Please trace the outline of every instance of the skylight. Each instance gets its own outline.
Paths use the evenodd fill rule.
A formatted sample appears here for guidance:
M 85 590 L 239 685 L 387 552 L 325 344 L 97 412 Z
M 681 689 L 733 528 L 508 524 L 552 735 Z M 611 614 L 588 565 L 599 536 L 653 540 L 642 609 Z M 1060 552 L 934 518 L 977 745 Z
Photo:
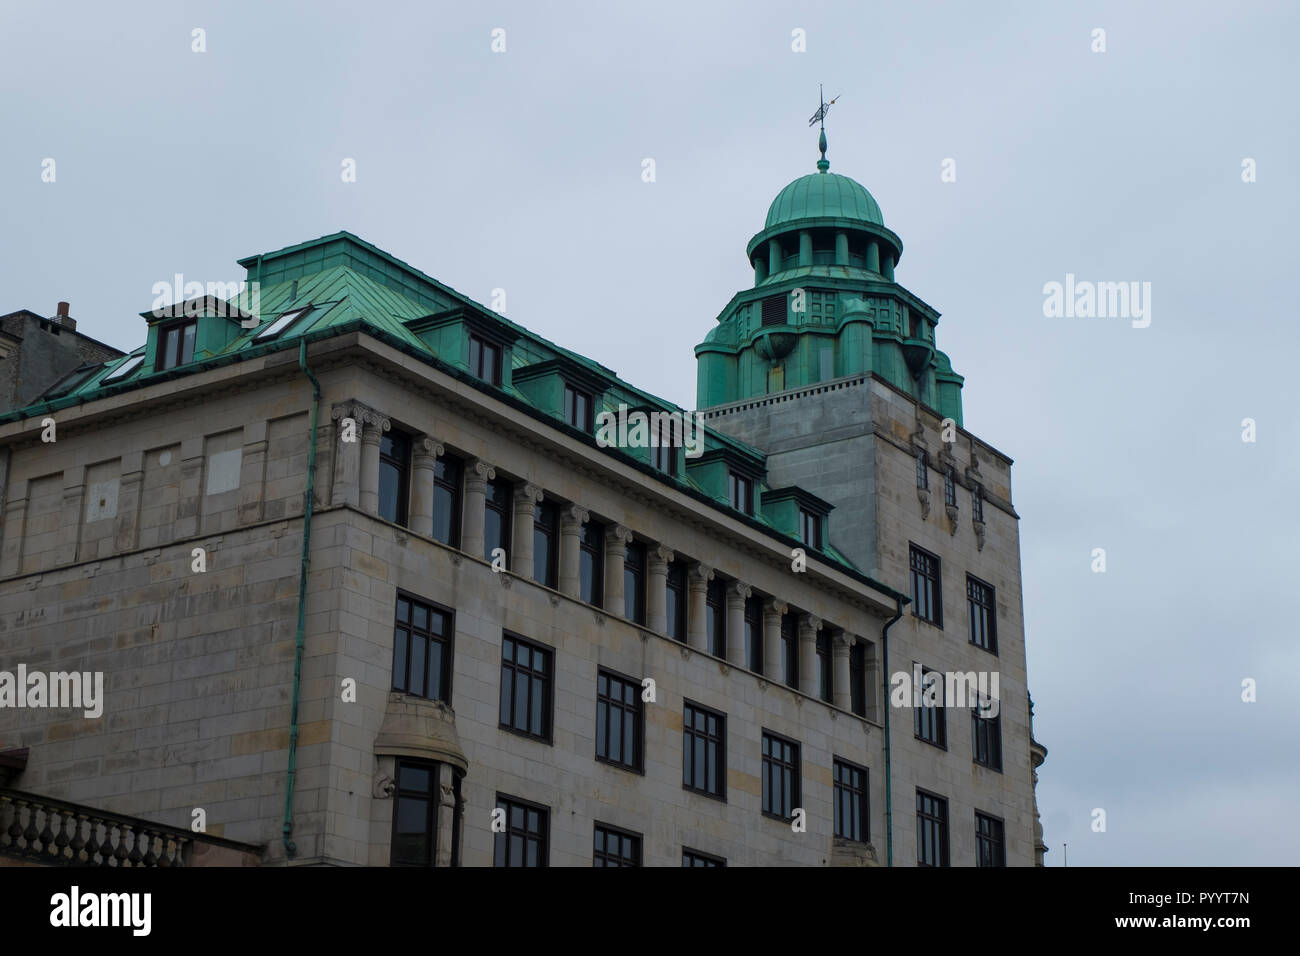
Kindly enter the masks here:
M 63 378 L 44 394 L 41 398 L 46 401 L 66 395 L 86 381 L 101 366 L 97 365 L 87 365 L 79 368 Z
M 104 378 L 101 384 L 120 380 L 138 369 L 146 357 L 142 354 L 129 358 L 121 364 Z
M 291 324 L 312 310 L 312 305 L 286 312 L 276 319 L 264 329 L 258 332 L 254 337 L 257 342 L 274 338 L 280 334 Z

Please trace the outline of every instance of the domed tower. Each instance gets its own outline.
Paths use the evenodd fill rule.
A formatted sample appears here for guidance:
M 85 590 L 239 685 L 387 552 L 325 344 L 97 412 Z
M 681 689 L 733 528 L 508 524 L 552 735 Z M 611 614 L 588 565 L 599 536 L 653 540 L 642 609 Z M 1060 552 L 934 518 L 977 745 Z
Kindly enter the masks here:
M 902 248 L 902 239 L 885 225 L 879 205 L 866 188 L 853 179 L 829 171 L 825 130 L 820 133 L 818 171 L 799 177 L 779 192 L 769 207 L 764 228 L 749 241 L 746 251 L 754 272 L 754 287 L 737 294 L 718 317 L 716 326 L 697 349 L 697 404 L 701 409 L 799 388 L 839 378 L 874 373 L 960 425 L 962 377 L 954 372 L 947 357 L 934 346 L 939 313 L 893 281 Z

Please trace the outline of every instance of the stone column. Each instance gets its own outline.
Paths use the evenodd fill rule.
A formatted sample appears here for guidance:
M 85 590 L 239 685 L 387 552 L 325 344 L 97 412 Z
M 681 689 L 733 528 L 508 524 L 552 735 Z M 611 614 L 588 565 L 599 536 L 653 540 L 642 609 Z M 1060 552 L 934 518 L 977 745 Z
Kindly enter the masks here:
M 688 577 L 688 615 L 687 640 L 690 647 L 696 650 L 704 652 L 708 651 L 707 632 L 707 595 L 708 583 L 714 576 L 713 568 L 698 562 L 690 571 Z
M 360 407 L 356 403 L 348 402 L 333 406 L 330 417 L 338 423 L 335 436 L 335 456 L 330 505 L 359 507 L 360 442 L 362 426 L 360 418 Z
M 784 682 L 781 643 L 781 619 L 788 609 L 788 605 L 773 598 L 765 601 L 763 605 L 763 650 L 764 676 L 774 682 Z
M 621 525 L 614 525 L 607 530 L 605 540 L 604 594 L 604 608 L 607 613 L 620 617 L 625 617 L 624 582 L 624 565 L 628 544 L 633 539 L 630 530 Z
M 383 433 L 391 429 L 389 420 L 374 412 L 367 412 L 363 417 L 359 485 L 359 498 L 361 510 L 371 514 L 377 514 L 379 503 L 379 466 L 380 446 Z
M 573 503 L 562 510 L 560 518 L 560 535 L 558 580 L 560 592 L 576 599 L 581 598 L 580 560 L 581 531 L 589 516 L 588 510 Z
M 529 579 L 533 578 L 534 567 L 533 556 L 533 545 L 535 512 L 536 506 L 544 500 L 543 490 L 530 482 L 515 487 L 513 499 L 512 545 L 510 557 L 510 568 L 516 574 Z
M 651 550 L 648 555 L 647 602 L 647 627 L 654 632 L 664 634 L 667 630 L 666 601 L 667 585 L 666 581 L 668 564 L 675 558 L 674 552 L 666 547 L 660 546 Z
M 143 452 L 126 452 L 122 458 L 122 474 L 119 487 L 118 508 L 115 523 L 115 549 L 120 552 L 134 550 L 138 544 L 138 529 L 143 477 Z
M 818 697 L 819 673 L 816 650 L 817 633 L 822 624 L 821 619 L 809 614 L 804 614 L 799 616 L 798 629 L 798 654 L 799 668 L 798 687 L 801 692 L 813 697 Z
M 479 459 L 467 461 L 464 470 L 464 501 L 462 513 L 461 548 L 466 554 L 479 559 L 484 558 L 485 506 L 485 490 L 486 482 L 495 478 L 494 467 Z
M 832 690 L 834 706 L 847 711 L 851 709 L 852 700 L 851 689 L 851 681 L 850 652 L 853 640 L 846 632 L 841 629 L 835 632 L 832 643 L 833 655 L 833 681 Z
M 739 581 L 734 581 L 726 588 L 727 632 L 726 656 L 729 663 L 736 667 L 748 668 L 745 650 L 745 604 L 752 592 L 749 586 Z
M 445 452 L 444 446 L 427 433 L 415 438 L 412 449 L 411 502 L 409 527 L 412 532 L 428 537 L 433 536 L 434 477 L 437 457 Z

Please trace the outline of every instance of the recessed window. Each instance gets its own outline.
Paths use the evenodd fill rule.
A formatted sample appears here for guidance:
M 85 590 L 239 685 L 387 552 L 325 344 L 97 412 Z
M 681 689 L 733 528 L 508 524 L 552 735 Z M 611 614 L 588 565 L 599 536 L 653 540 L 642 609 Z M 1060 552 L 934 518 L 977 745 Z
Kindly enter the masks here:
M 538 583 L 551 588 L 557 587 L 558 559 L 558 543 L 559 535 L 558 522 L 559 514 L 557 505 L 547 500 L 535 505 L 533 545 L 533 579 Z
M 582 528 L 580 539 L 579 572 L 580 584 L 580 597 L 583 602 L 600 606 L 603 602 L 604 542 L 605 526 L 590 519 Z
M 945 799 L 918 789 L 916 793 L 917 805 L 917 837 L 918 867 L 945 867 L 949 865 L 948 826 L 948 805 Z
M 712 797 L 725 798 L 726 769 L 725 746 L 725 715 L 688 702 L 684 706 L 683 763 L 683 788 Z
M 396 604 L 392 689 L 418 697 L 446 702 L 450 700 L 450 685 L 452 669 L 452 617 L 450 612 L 403 595 L 399 593 Z
M 938 626 L 942 626 L 940 579 L 940 563 L 938 557 L 914 545 L 910 545 L 910 561 L 913 616 Z
M 977 704 L 971 711 L 972 727 L 972 752 L 974 762 L 993 770 L 1002 771 L 1002 758 L 1000 712 L 995 716 L 990 715 Z
M 793 819 L 794 809 L 800 805 L 800 748 L 798 743 L 764 730 L 762 737 L 762 814 L 785 820 Z
M 551 649 L 507 633 L 503 638 L 500 697 L 500 727 L 524 735 L 549 741 L 551 730 L 552 693 L 553 681 Z
M 566 384 L 564 388 L 564 421 L 573 427 L 585 432 L 590 432 L 592 428 L 592 419 L 593 399 L 590 393 Z
M 833 701 L 832 690 L 832 670 L 833 666 L 831 642 L 830 635 L 824 630 L 819 632 L 816 641 L 816 653 L 818 673 L 818 693 L 820 698 L 829 703 Z
M 408 437 L 396 432 L 390 432 L 381 436 L 380 447 L 378 485 L 378 513 L 381 518 L 399 525 L 406 525 L 408 518 L 407 512 L 410 456 L 410 443 Z
M 628 620 L 641 625 L 645 625 L 646 563 L 646 551 L 644 543 L 634 541 L 627 545 L 624 566 L 624 588 L 625 616 Z
M 456 548 L 459 544 L 461 465 L 457 459 L 441 456 L 436 460 L 434 472 L 433 537 L 443 543 Z
M 682 867 L 725 868 L 726 864 L 725 859 L 688 848 L 684 847 L 682 853 Z
M 120 364 L 102 380 L 101 384 L 119 381 L 134 372 L 143 364 L 145 357 L 143 354 L 134 356 L 128 358 Z
M 977 867 L 1006 867 L 1004 831 L 1004 823 L 1001 819 L 976 811 Z
M 748 515 L 753 515 L 753 484 L 751 479 L 733 472 L 729 472 L 729 499 L 732 508 Z
M 643 712 L 640 683 L 603 670 L 598 672 L 597 686 L 596 759 L 637 773 L 642 770 Z
M 501 382 L 501 349 L 499 345 L 490 342 L 472 333 L 469 338 L 469 370 L 473 375 L 490 384 L 499 386 Z
M 952 468 L 948 467 L 945 472 L 944 478 L 945 500 L 945 505 L 953 507 L 957 507 L 956 489 Z
M 595 823 L 594 830 L 593 866 L 598 867 L 641 867 L 641 854 L 642 836 L 638 834 L 600 823 Z
M 745 633 L 746 665 L 750 670 L 760 674 L 763 672 L 763 619 L 762 600 L 757 597 L 750 597 L 745 604 Z
M 834 836 L 862 843 L 869 842 L 868 789 L 868 771 L 864 768 L 835 758 L 833 771 L 834 787 Z
M 678 449 L 684 443 L 684 426 L 681 413 L 652 412 L 650 416 L 651 448 L 651 460 L 654 467 L 665 475 L 672 476 L 677 475 Z
M 708 653 L 719 658 L 726 658 L 726 583 L 716 577 L 708 582 L 706 590 L 706 644 Z
M 659 471 L 668 476 L 675 476 L 677 472 L 677 449 L 670 445 L 658 445 L 651 448 L 651 455 L 653 466 Z
M 487 482 L 485 488 L 484 555 L 484 560 L 492 562 L 494 550 L 501 549 L 508 556 L 510 544 L 510 517 L 511 487 L 508 482 L 497 478 Z
M 255 341 L 269 340 L 275 338 L 285 331 L 291 325 L 312 311 L 312 307 L 309 306 L 285 312 L 265 328 L 258 332 L 254 337 Z
M 435 865 L 438 797 L 439 792 L 439 764 L 424 761 L 398 760 L 396 764 L 393 797 L 393 825 L 390 848 L 390 866 L 430 866 Z
M 784 675 L 784 683 L 791 688 L 798 688 L 798 617 L 795 612 L 791 611 L 782 615 L 780 627 L 780 638 Z
M 996 600 L 993 587 L 969 575 L 967 575 L 968 615 L 971 644 L 997 654 Z
M 494 867 L 546 867 L 548 863 L 549 811 L 546 807 L 498 794 L 496 807 L 504 812 L 505 830 L 497 833 L 495 839 Z
M 850 690 L 851 710 L 855 715 L 866 717 L 866 701 L 865 697 L 867 668 L 866 663 L 867 654 L 865 644 L 854 640 L 850 648 Z
M 946 750 L 946 716 L 944 708 L 944 688 L 942 676 L 939 672 L 923 669 L 921 673 L 920 702 L 914 702 L 914 733 L 915 737 Z
M 190 363 L 193 359 L 197 328 L 197 322 L 192 320 L 186 322 L 174 323 L 160 327 L 158 331 L 158 349 L 156 370 L 165 370 Z
M 928 490 L 928 470 L 926 460 L 926 454 L 922 449 L 916 452 L 916 483 L 918 489 Z
M 687 601 L 686 569 L 683 562 L 675 560 L 668 564 L 666 583 L 666 608 L 667 636 L 684 643 L 686 639 Z
M 982 486 L 976 485 L 972 492 L 972 516 L 974 521 L 984 523 L 984 499 Z
M 822 547 L 822 517 L 802 508 L 799 511 L 799 538 L 807 547 L 819 551 Z

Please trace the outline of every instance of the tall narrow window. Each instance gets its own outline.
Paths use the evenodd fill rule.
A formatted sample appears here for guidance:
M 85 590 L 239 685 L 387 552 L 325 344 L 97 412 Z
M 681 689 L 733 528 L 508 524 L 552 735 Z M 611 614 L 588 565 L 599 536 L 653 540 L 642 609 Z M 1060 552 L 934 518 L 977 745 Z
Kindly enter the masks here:
M 681 413 L 652 413 L 650 421 L 651 435 L 651 459 L 655 468 L 666 475 L 673 476 L 677 475 L 677 462 L 678 448 L 684 444 L 684 428 Z
M 549 741 L 551 730 L 552 693 L 553 681 L 551 649 L 506 633 L 503 638 L 500 686 L 500 727 L 517 733 Z
M 726 720 L 725 715 L 688 702 L 684 706 L 683 765 L 683 788 L 714 797 L 725 798 L 726 776 L 725 735 Z
M 706 594 L 706 641 L 708 653 L 719 658 L 726 659 L 726 583 L 716 577 L 708 582 Z
M 910 548 L 910 560 L 913 616 L 942 627 L 941 595 L 940 588 L 940 565 L 938 557 L 912 544 Z
M 469 337 L 469 367 L 471 374 L 490 384 L 499 386 L 501 382 L 501 350 L 499 346 L 475 335 Z
M 418 697 L 446 702 L 450 700 L 450 685 L 452 669 L 452 616 L 449 612 L 399 593 L 396 604 L 392 689 Z
M 598 673 L 597 689 L 596 759 L 638 773 L 642 768 L 643 713 L 640 683 L 601 669 Z
M 939 672 L 923 669 L 921 673 L 920 703 L 914 702 L 914 733 L 917 738 L 942 748 L 946 749 L 946 717 L 944 707 L 944 689 L 942 676 Z
M 830 634 L 823 630 L 819 632 L 816 641 L 816 654 L 818 669 L 818 691 L 820 698 L 829 703 L 833 701 L 832 690 L 832 672 L 833 664 Z
M 976 485 L 972 492 L 972 516 L 974 521 L 984 523 L 984 499 L 982 486 Z
M 804 509 L 799 509 L 800 540 L 809 548 L 819 551 L 822 547 L 822 517 Z
M 564 421 L 573 427 L 585 432 L 590 432 L 592 428 L 592 416 L 593 400 L 591 394 L 567 384 L 564 387 Z
M 972 752 L 974 762 L 990 769 L 998 771 L 1002 771 L 1002 758 L 1000 712 L 995 716 L 988 711 L 982 711 L 978 705 L 971 710 L 972 730 Z
M 997 654 L 996 607 L 995 593 L 993 587 L 969 575 L 967 581 L 968 612 L 971 644 Z
M 792 688 L 798 688 L 798 631 L 797 614 L 793 612 L 788 612 L 781 617 L 780 636 L 785 684 Z
M 192 362 L 197 330 L 197 320 L 191 320 L 187 322 L 175 323 L 159 328 L 158 335 L 158 349 L 155 369 L 161 371 Z
M 558 507 L 554 502 L 544 501 L 535 506 L 533 545 L 533 579 L 538 583 L 551 588 L 557 587 L 558 559 Z
M 644 543 L 634 541 L 627 545 L 624 566 L 624 585 L 625 615 L 628 620 L 641 625 L 645 625 L 645 591 L 646 551 Z
M 668 564 L 666 584 L 666 604 L 667 636 L 682 642 L 686 642 L 687 596 L 686 570 L 683 562 L 674 560 Z
M 957 503 L 955 484 L 952 468 L 950 466 L 946 469 L 944 478 L 945 486 L 945 504 L 949 506 L 956 507 Z
M 869 842 L 868 787 L 868 771 L 864 768 L 835 758 L 834 763 L 834 836 L 858 842 Z
M 731 507 L 747 515 L 752 515 L 754 510 L 753 505 L 753 485 L 751 479 L 733 472 L 729 472 L 729 495 Z
M 916 481 L 918 489 L 928 490 L 928 470 L 926 460 L 926 453 L 922 450 L 918 450 L 916 454 Z
M 547 867 L 548 861 L 549 812 L 546 807 L 498 794 L 496 807 L 504 812 L 505 830 L 497 833 L 495 839 L 494 867 Z
M 866 717 L 866 647 L 862 642 L 854 641 L 850 648 L 850 695 L 852 712 L 860 716 Z
M 1004 824 L 1001 819 L 976 811 L 977 859 L 977 867 L 1006 867 Z
M 604 537 L 606 531 L 603 524 L 589 520 L 582 528 L 580 539 L 580 558 L 579 563 L 580 585 L 580 597 L 583 602 L 601 606 L 603 598 Z
M 798 743 L 764 730 L 762 737 L 762 814 L 785 820 L 793 820 L 793 810 L 800 805 L 800 748 Z
M 485 484 L 484 560 L 493 561 L 493 551 L 499 548 L 508 554 L 510 546 L 510 527 L 511 485 L 504 480 L 494 479 Z
M 948 828 L 948 807 L 945 799 L 918 789 L 916 793 L 917 809 L 917 838 L 918 866 L 927 867 L 945 867 L 949 865 Z
M 433 538 L 453 547 L 459 546 L 461 467 L 458 459 L 442 456 L 437 459 L 434 470 L 433 529 Z
M 390 866 L 432 866 L 435 860 L 437 824 L 436 820 L 439 764 L 423 761 L 397 760 L 393 796 L 393 826 L 390 848 Z
M 594 867 L 641 867 L 641 851 L 642 839 L 641 835 L 597 822 L 594 826 L 594 840 L 593 863 Z
M 406 525 L 409 478 L 410 448 L 409 438 L 399 433 L 390 432 L 381 436 L 380 445 L 378 486 L 378 512 L 380 517 L 395 524 Z
M 757 597 L 750 597 L 745 604 L 745 641 L 747 666 L 751 671 L 761 674 L 763 670 L 763 623 L 762 600 Z
M 669 476 L 675 476 L 677 472 L 677 449 L 669 445 L 659 445 L 651 448 L 652 462 L 657 470 Z

